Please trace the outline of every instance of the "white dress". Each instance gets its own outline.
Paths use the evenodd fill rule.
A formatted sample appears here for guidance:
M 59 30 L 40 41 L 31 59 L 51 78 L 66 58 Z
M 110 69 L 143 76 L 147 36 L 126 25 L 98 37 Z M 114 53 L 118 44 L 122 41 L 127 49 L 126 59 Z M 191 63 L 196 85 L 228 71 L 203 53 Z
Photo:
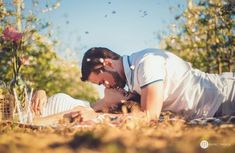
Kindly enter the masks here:
M 44 106 L 42 110 L 42 114 L 43 118 L 45 116 L 51 115 L 62 112 L 73 109 L 73 108 L 77 106 L 90 107 L 90 106 L 89 102 L 83 100 L 75 99 L 68 95 L 63 93 L 59 93 L 54 95 L 50 97 L 49 97 L 47 102 Z

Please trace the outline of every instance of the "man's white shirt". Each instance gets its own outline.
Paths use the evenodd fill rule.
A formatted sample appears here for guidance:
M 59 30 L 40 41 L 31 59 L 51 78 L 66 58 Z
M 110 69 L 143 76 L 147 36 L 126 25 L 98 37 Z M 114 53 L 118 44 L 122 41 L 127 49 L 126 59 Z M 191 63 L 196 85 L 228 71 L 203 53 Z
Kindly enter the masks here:
M 197 118 L 204 117 L 212 117 L 218 109 L 221 103 L 221 102 L 225 101 L 228 95 L 225 92 L 226 80 L 218 75 L 214 74 L 208 74 L 198 70 L 191 67 L 191 65 L 172 53 L 158 49 L 146 49 L 139 52 L 134 53 L 129 56 L 123 56 L 123 62 L 124 70 L 127 80 L 127 84 L 130 90 L 141 94 L 141 88 L 142 88 L 148 85 L 159 81 L 163 81 L 164 87 L 163 91 L 164 95 L 163 111 L 170 111 L 181 114 L 187 119 Z

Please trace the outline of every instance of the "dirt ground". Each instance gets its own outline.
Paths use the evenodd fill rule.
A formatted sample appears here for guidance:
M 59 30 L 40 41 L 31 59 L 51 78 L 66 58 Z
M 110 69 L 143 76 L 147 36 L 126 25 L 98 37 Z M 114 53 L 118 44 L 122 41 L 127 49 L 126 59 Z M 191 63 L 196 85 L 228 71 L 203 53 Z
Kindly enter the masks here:
M 166 120 L 160 123 L 154 123 L 150 124 L 143 122 L 142 123 L 133 121 L 127 122 L 114 126 L 108 123 L 105 123 L 89 127 L 71 126 L 49 127 L 25 127 L 19 124 L 7 123 L 4 122 L 0 123 L 0 153 L 38 153 L 36 152 L 45 153 L 74 153 L 72 152 L 91 153 L 101 152 L 108 153 L 134 153 L 161 152 L 163 153 L 168 152 L 195 153 L 202 152 L 213 153 L 235 153 L 235 124 L 223 124 L 218 126 L 210 125 L 189 125 L 181 120 Z M 202 140 L 206 140 L 207 144 L 202 145 Z

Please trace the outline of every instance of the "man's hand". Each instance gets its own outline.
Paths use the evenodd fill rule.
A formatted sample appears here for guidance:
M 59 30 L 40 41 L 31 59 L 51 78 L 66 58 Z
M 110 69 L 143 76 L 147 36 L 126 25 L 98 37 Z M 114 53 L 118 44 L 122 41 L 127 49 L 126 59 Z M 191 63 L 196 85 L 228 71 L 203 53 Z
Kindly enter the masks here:
M 43 90 L 39 90 L 35 92 L 32 97 L 31 104 L 31 109 L 34 113 L 37 117 L 38 116 L 42 114 L 42 109 L 44 105 L 45 103 L 46 105 L 47 100 L 47 96 L 45 91 Z

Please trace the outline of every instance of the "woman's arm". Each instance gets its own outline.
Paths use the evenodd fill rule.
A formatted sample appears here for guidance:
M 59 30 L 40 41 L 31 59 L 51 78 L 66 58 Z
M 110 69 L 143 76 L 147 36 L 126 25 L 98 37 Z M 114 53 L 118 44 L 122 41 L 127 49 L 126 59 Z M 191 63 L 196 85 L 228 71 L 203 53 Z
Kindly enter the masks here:
M 43 90 L 39 90 L 35 91 L 32 97 L 31 103 L 32 101 L 31 108 L 31 109 L 35 115 L 36 116 L 38 116 L 42 114 L 42 109 L 43 105 L 47 102 L 47 96 L 45 91 Z
M 133 114 L 132 113 L 126 114 L 120 114 L 102 113 L 98 113 L 94 112 L 94 110 L 90 108 L 82 107 L 78 106 L 71 110 L 48 116 L 42 117 L 38 117 L 34 118 L 33 123 L 33 124 L 38 125 L 49 125 L 58 124 L 61 119 L 66 118 L 66 116 L 71 119 L 78 117 L 78 116 L 82 118 L 82 122 L 85 123 L 87 122 L 89 124 L 101 123 L 104 121 L 105 117 L 107 117 L 111 119 L 123 117 L 128 117 L 143 118 L 145 115 L 145 113 L 141 112 Z
M 90 120 L 96 118 L 97 114 L 92 108 L 85 107 L 79 106 L 78 106 L 70 110 L 55 114 L 43 117 L 35 117 L 33 121 L 33 124 L 40 125 L 48 125 L 57 124 L 59 121 L 60 120 L 67 117 L 68 118 L 76 118 L 77 116 L 81 116 L 83 122 L 84 121 Z

